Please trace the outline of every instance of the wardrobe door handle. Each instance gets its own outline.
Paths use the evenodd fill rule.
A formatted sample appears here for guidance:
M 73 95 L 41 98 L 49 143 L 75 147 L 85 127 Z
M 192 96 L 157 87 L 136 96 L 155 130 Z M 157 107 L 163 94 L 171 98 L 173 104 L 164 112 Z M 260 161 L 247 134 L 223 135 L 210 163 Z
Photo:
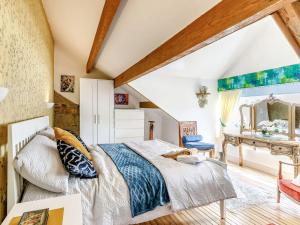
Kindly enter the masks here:
M 97 124 L 100 124 L 100 115 L 98 113 L 97 118 Z
M 97 115 L 94 115 L 94 124 L 97 124 Z

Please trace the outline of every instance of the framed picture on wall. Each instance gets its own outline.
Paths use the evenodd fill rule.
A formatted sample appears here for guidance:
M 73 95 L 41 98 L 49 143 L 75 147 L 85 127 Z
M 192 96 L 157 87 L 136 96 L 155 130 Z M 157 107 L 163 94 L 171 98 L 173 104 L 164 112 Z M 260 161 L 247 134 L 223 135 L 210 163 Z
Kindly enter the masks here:
M 116 105 L 128 105 L 128 94 L 120 94 L 118 93 L 114 95 L 114 100 Z
M 75 77 L 76 76 L 70 75 L 61 75 L 61 92 L 70 92 L 74 93 Z

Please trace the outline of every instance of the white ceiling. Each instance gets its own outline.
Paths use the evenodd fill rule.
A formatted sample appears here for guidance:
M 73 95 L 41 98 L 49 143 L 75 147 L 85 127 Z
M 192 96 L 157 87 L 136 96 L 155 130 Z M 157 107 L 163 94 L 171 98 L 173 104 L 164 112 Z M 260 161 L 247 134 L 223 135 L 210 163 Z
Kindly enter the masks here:
M 156 75 L 171 76 L 191 78 L 212 79 L 217 79 L 221 77 L 243 74 L 273 68 L 299 63 L 299 58 L 287 39 L 276 23 L 272 16 L 268 16 L 261 20 L 215 42 L 164 67 L 149 74 L 147 76 Z
M 105 1 L 103 0 L 42 0 L 43 4 L 50 26 L 54 39 L 56 45 L 63 47 L 63 49 L 73 56 L 81 61 L 87 62 L 89 54 L 93 41 Z
M 220 1 L 218 0 L 160 0 L 128 0 L 124 5 L 119 14 L 114 25 L 103 50 L 96 65 L 97 68 L 106 73 L 115 77 L 130 67 L 166 41 Z
M 110 76 L 115 77 L 149 53 L 182 29 L 202 14 L 219 2 L 221 0 L 126 0 L 122 0 L 122 2 L 106 40 L 104 47 L 97 63 L 96 68 Z M 93 40 L 104 4 L 104 0 L 42 0 L 46 13 L 56 44 L 62 47 L 77 58 L 86 62 L 92 45 Z
M 114 78 L 148 54 L 221 0 L 130 0 L 123 0 L 106 40 L 100 56 L 96 64 L 97 69 Z M 268 17 L 189 55 L 159 70 L 150 73 L 174 76 L 207 79 L 216 79 L 225 75 L 233 75 L 261 70 L 299 62 L 298 57 L 272 18 Z M 54 38 L 56 44 L 85 64 L 87 60 L 98 24 L 105 0 L 42 0 Z

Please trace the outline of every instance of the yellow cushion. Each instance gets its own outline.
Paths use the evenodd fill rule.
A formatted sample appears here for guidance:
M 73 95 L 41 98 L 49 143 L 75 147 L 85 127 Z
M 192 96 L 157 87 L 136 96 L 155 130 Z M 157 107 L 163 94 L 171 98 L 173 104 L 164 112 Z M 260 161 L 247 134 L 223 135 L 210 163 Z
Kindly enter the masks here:
M 88 151 L 82 144 L 74 135 L 67 131 L 60 128 L 55 127 L 54 130 L 55 134 L 55 138 L 63 141 L 77 149 L 83 154 L 90 160 L 92 160 L 92 156 L 91 155 Z

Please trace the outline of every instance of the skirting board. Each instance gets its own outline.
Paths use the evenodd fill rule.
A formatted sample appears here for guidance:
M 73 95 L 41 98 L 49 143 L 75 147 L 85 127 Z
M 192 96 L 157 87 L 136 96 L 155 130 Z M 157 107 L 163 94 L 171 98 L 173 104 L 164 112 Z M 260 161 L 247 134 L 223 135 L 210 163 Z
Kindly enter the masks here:
M 278 164 L 275 168 L 266 166 L 256 162 L 252 161 L 250 161 L 244 158 L 244 166 L 247 167 L 269 174 L 273 176 L 277 176 L 278 174 L 278 166 L 279 166 Z M 228 155 L 228 161 L 230 162 L 238 165 L 239 159 L 238 157 L 232 155 Z M 293 177 L 293 173 L 286 173 L 285 171 L 284 176 Z

